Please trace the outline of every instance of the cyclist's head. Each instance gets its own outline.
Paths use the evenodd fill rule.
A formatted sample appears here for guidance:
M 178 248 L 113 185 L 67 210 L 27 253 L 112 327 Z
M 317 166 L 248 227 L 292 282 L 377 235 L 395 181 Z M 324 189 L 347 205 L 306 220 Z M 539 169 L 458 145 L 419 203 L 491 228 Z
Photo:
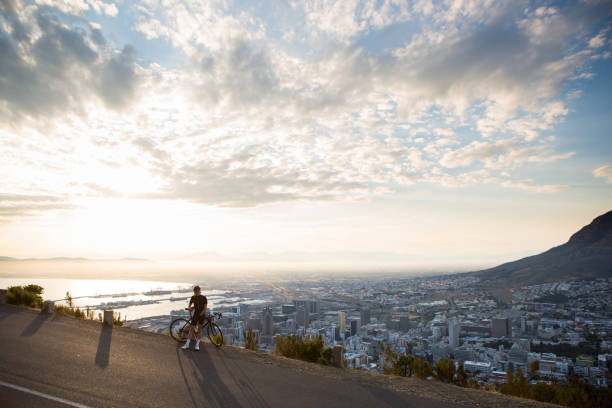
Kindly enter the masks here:
M 199 293 L 201 290 L 200 286 L 196 285 L 197 286 L 194 286 L 193 290 L 195 294 Z

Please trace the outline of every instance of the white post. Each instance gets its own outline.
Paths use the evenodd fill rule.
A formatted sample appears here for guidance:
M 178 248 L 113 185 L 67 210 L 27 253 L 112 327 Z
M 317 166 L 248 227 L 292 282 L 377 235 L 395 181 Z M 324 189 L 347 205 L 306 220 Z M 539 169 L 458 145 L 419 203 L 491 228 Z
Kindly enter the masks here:
M 105 310 L 104 313 L 104 318 L 103 320 L 104 324 L 108 325 L 113 326 L 114 314 L 113 310 L 112 309 L 110 310 Z
M 54 313 L 54 301 L 48 300 L 47 300 L 43 302 L 42 312 L 51 314 Z
M 332 351 L 332 365 L 340 368 L 344 368 L 344 349 L 342 345 L 334 345 Z

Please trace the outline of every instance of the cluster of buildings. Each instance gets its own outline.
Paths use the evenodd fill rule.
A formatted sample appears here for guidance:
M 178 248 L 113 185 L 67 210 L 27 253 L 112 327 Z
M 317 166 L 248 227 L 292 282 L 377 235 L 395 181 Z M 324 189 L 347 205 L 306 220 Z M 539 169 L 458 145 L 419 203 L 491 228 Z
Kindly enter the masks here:
M 404 279 L 377 279 L 369 278 L 285 282 L 281 295 L 263 284 L 258 289 L 266 294 L 266 303 L 254 305 L 247 303 L 215 308 L 224 312 L 220 323 L 228 344 L 243 346 L 246 332 L 258 337 L 260 350 L 273 352 L 276 337 L 294 334 L 307 339 L 321 337 L 326 346 L 343 345 L 348 367 L 380 371 L 384 363 L 383 344 L 396 352 L 416 355 L 434 364 L 444 358 L 452 358 L 457 363 L 462 362 L 465 370 L 481 383 L 499 383 L 505 381 L 507 370 L 522 372 L 535 381 L 565 381 L 574 373 L 598 387 L 608 386 L 612 380 L 612 310 L 605 306 L 612 303 L 612 279 L 564 282 L 526 287 L 509 292 L 511 298 L 504 304 L 478 287 L 478 279 L 471 276 L 451 276 Z

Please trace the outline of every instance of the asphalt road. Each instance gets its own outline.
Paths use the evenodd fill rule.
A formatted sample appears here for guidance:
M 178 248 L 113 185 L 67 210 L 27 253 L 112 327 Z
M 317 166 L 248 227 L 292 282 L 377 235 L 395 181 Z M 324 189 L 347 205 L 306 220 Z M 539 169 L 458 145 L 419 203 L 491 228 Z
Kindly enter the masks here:
M 210 344 L 203 344 L 199 352 L 180 350 L 170 337 L 126 328 L 113 328 L 94 322 L 55 315 L 44 315 L 32 310 L 0 304 L 0 407 L 7 407 L 159 407 L 253 407 L 257 408 L 276 407 L 419 407 L 426 408 L 449 407 L 448 403 L 344 379 L 321 376 L 307 369 L 301 369 L 275 362 L 279 359 L 229 347 L 217 349 Z

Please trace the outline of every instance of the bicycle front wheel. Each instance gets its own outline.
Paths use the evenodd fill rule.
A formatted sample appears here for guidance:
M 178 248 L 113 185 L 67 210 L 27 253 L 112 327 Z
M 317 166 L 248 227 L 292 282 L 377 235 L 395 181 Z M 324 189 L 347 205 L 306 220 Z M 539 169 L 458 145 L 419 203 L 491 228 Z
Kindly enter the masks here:
M 208 336 L 211 343 L 218 347 L 222 346 L 224 344 L 224 340 L 223 335 L 221 330 L 217 324 L 211 322 L 207 327 Z
M 172 338 L 181 343 L 186 341 L 189 331 L 189 321 L 183 318 L 177 318 L 170 323 L 169 333 Z

